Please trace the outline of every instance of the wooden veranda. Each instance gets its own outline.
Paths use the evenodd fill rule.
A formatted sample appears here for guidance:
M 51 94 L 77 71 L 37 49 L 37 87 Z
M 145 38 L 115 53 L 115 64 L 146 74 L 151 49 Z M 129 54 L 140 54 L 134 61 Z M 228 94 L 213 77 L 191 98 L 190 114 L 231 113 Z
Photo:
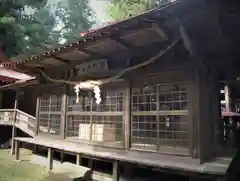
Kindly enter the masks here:
M 53 49 L 38 55 L 15 62 L 2 63 L 2 66 L 14 68 L 36 77 L 37 82 L 26 84 L 21 87 L 15 84 L 2 87 L 2 89 L 13 89 L 17 92 L 34 92 L 36 97 L 36 113 L 35 134 L 33 138 L 23 138 L 15 137 L 16 147 L 16 159 L 19 159 L 19 142 L 26 142 L 46 147 L 48 148 L 49 162 L 49 169 L 52 169 L 52 154 L 54 150 L 59 150 L 72 153 L 77 155 L 76 163 L 80 164 L 80 157 L 89 157 L 93 159 L 104 159 L 113 162 L 113 179 L 118 181 L 119 165 L 123 162 L 130 162 L 162 169 L 173 170 L 183 173 L 197 173 L 222 178 L 225 173 L 233 155 L 229 157 L 219 157 L 218 150 L 220 146 L 218 124 L 221 119 L 220 98 L 220 84 L 222 80 L 236 79 L 240 65 L 238 60 L 239 55 L 236 51 L 229 55 L 228 48 L 233 46 L 236 42 L 233 37 L 231 43 L 224 38 L 231 37 L 230 33 L 220 34 L 219 27 L 224 26 L 227 9 L 223 11 L 222 5 L 214 2 L 207 5 L 203 2 L 195 1 L 188 2 L 184 1 L 171 3 L 146 13 L 96 30 L 90 31 L 78 40 Z M 121 71 L 125 71 L 115 81 L 100 85 L 101 93 L 101 104 L 96 103 L 96 94 L 91 90 L 80 90 L 80 97 L 76 96 L 73 85 L 68 85 L 66 80 L 81 82 L 88 80 L 101 80 L 114 77 Z

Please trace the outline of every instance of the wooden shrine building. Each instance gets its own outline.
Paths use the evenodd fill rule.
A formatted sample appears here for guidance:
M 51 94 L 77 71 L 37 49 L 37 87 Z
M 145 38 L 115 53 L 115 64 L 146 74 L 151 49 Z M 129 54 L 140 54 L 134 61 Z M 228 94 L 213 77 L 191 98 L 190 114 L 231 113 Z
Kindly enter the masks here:
M 123 162 L 136 163 L 162 169 L 169 169 L 184 173 L 198 173 L 215 177 L 223 177 L 231 160 L 233 154 L 225 155 L 220 142 L 220 134 L 224 131 L 218 130 L 221 119 L 220 98 L 220 83 L 235 80 L 239 75 L 239 51 L 234 46 L 239 38 L 233 35 L 240 28 L 235 21 L 234 30 L 227 25 L 229 19 L 238 16 L 235 11 L 215 2 L 206 4 L 202 1 L 193 0 L 170 3 L 158 9 L 153 10 L 146 13 L 96 30 L 89 31 L 77 40 L 62 46 L 17 62 L 10 62 L 2 63 L 3 66 L 15 69 L 36 77 L 36 81 L 26 84 L 5 86 L 0 89 L 12 89 L 18 92 L 25 92 L 24 97 L 36 96 L 36 117 L 35 122 L 31 121 L 30 126 L 35 128 L 32 138 L 15 138 L 17 146 L 16 151 L 17 159 L 19 159 L 19 142 L 27 142 L 49 148 L 50 168 L 53 150 L 59 150 L 76 154 L 78 165 L 80 157 L 87 157 L 93 159 L 104 159 L 113 162 L 114 179 L 118 180 L 117 167 Z M 101 102 L 96 104 L 96 93 L 92 90 L 79 89 L 79 101 L 74 90 L 73 80 L 76 84 L 89 80 L 106 80 L 100 87 Z M 13 126 L 22 120 L 16 117 Z

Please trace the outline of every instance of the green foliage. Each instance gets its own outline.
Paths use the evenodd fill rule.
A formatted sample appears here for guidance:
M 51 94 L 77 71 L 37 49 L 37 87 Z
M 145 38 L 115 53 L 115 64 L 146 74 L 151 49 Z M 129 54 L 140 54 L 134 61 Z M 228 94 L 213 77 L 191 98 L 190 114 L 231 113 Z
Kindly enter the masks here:
M 89 8 L 88 1 L 89 0 L 67 0 L 67 1 L 59 3 L 57 10 L 57 14 L 63 25 L 62 38 L 66 40 L 67 41 L 71 41 L 77 38 L 79 38 L 81 32 L 85 31 L 92 27 L 92 26 L 95 22 L 95 19 L 94 14 L 91 8 Z
M 31 15 L 27 15 L 26 11 L 26 7 L 32 10 L 35 9 L 40 8 L 46 4 L 46 0 L 38 0 L 34 1 L 30 0 L 1 0 L 0 3 L 0 45 L 1 43 L 3 49 L 8 56 L 14 56 L 20 53 L 26 52 L 26 47 L 28 46 L 24 44 L 26 36 L 28 32 L 28 26 L 30 26 L 31 20 L 32 19 Z M 30 38 L 34 38 L 32 37 L 30 36 Z
M 121 20 L 126 19 L 132 16 L 135 16 L 144 12 L 151 9 L 161 5 L 169 2 L 169 0 L 113 0 L 111 4 L 108 6 L 108 10 L 110 17 L 116 20 Z
M 47 5 L 47 0 L 0 0 L 0 44 L 7 56 L 12 57 L 21 54 L 25 54 L 30 55 L 38 53 L 48 48 L 51 48 L 57 45 L 61 40 L 70 41 L 80 36 L 80 32 L 84 31 L 91 27 L 95 23 L 93 13 L 88 5 L 88 0 L 63 0 L 57 4 L 53 5 Z
M 23 23 L 26 30 L 25 33 L 25 37 L 23 40 L 23 44 L 26 45 L 25 48 L 24 54 L 35 54 L 40 52 L 47 48 L 51 48 L 57 44 L 59 43 L 60 36 L 61 36 L 59 32 L 58 31 L 54 31 L 55 26 L 59 23 L 53 14 L 51 14 L 51 6 L 46 6 L 36 11 L 30 16 L 28 16 L 28 20 Z

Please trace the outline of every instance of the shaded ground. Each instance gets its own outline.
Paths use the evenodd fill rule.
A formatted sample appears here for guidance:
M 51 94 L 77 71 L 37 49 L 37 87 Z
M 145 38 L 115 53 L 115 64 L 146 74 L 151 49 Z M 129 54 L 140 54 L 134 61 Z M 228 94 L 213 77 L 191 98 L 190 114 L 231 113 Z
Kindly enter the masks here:
M 96 172 L 92 175 L 89 169 L 85 167 L 78 166 L 74 164 L 66 162 L 62 164 L 58 161 L 54 161 L 53 166 L 53 172 L 48 172 L 45 167 L 47 164 L 47 160 L 44 156 L 33 155 L 32 152 L 25 149 L 20 149 L 20 156 L 21 162 L 14 161 L 14 157 L 10 155 L 10 150 L 0 150 L 0 181 L 91 181 L 93 177 L 94 180 L 103 181 L 112 181 L 111 175 L 103 174 L 105 173 Z M 122 178 L 119 180 L 124 181 L 156 181 L 160 180 L 165 181 L 185 181 L 189 180 L 186 176 L 174 175 L 170 174 L 151 171 L 147 171 L 144 169 L 137 169 L 137 176 L 133 177 L 131 175 L 130 179 Z M 211 179 L 202 179 L 202 180 L 206 181 Z M 196 180 L 200 181 L 201 179 L 196 179 Z
M 72 168 L 68 166 L 58 166 L 58 164 L 55 164 L 54 173 L 52 172 L 48 172 L 44 166 L 44 161 L 39 160 L 37 156 L 33 157 L 29 151 L 27 150 L 21 150 L 21 162 L 18 162 L 14 161 L 14 157 L 10 156 L 9 150 L 0 150 L 0 181 L 83 181 L 88 180 L 83 178 L 84 173 L 79 172 L 78 174 L 76 168 Z M 37 162 L 41 162 L 42 163 L 37 163 Z

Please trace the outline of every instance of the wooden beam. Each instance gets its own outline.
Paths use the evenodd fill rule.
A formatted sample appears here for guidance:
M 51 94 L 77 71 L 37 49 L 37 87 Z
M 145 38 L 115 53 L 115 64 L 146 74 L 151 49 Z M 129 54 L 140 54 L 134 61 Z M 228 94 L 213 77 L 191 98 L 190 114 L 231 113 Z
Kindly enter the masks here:
M 193 49 L 193 44 L 189 35 L 186 29 L 183 25 L 180 25 L 179 28 L 180 34 L 184 44 L 184 46 L 186 49 L 186 51 L 187 49 L 192 56 L 194 52 Z
M 15 153 L 15 149 L 14 138 L 16 135 L 16 127 L 15 123 L 16 125 L 17 112 L 19 97 L 19 92 L 17 91 L 16 93 L 14 105 L 14 110 L 13 119 L 12 134 L 12 140 L 11 144 L 12 142 L 11 149 L 11 154 L 14 155 Z
M 79 47 L 78 49 L 77 47 L 77 50 L 92 57 L 100 58 L 104 58 L 104 57 L 101 53 L 90 51 L 92 50 L 84 49 L 83 47 Z
M 115 181 L 119 181 L 120 172 L 119 169 L 120 171 L 119 167 L 119 163 L 116 159 L 113 163 L 113 167 L 112 180 Z
M 130 49 L 122 50 L 108 54 L 107 53 L 106 57 L 101 57 L 109 59 L 107 58 L 114 56 L 121 56 L 123 54 L 129 54 L 129 56 L 135 56 L 142 55 L 146 50 L 146 48 L 150 52 L 154 51 L 155 52 L 160 50 L 158 49 L 164 49 L 169 45 L 170 45 L 172 41 L 167 41 L 165 42 L 159 42 L 153 43 L 149 45 L 146 45 L 137 47 L 133 47 Z M 100 59 L 99 57 L 89 57 L 84 60 L 84 62 L 88 62 L 94 60 L 95 58 L 95 60 L 99 58 Z M 71 66 L 75 67 L 76 65 L 72 64 Z M 73 61 L 76 62 L 78 61 Z
M 152 26 L 153 28 L 162 39 L 163 37 L 163 40 L 168 40 L 168 37 L 164 30 L 156 23 L 153 23 Z
M 165 42 L 159 42 L 153 43 L 149 45 L 145 45 L 137 47 L 135 47 L 135 46 L 130 49 L 122 50 L 110 53 L 106 55 L 96 56 L 92 56 L 87 58 L 83 60 L 78 59 L 80 60 L 79 61 L 86 62 L 98 59 L 104 58 L 108 58 L 114 56 L 119 56 L 123 54 L 129 54 L 129 56 L 131 56 L 135 55 L 135 56 L 143 54 L 144 51 L 149 50 L 149 52 L 156 51 L 157 51 L 162 48 L 163 49 L 170 44 L 173 41 L 169 40 Z M 79 64 L 78 61 L 74 61 L 73 61 L 69 67 L 67 67 L 63 65 L 58 67 L 57 70 L 65 70 L 70 68 L 75 68 L 76 65 Z M 45 65 L 44 69 L 47 70 L 53 71 L 54 66 L 47 66 Z M 30 70 L 32 69 L 33 71 L 33 68 L 28 68 L 28 72 L 32 72 Z M 39 71 L 38 69 L 34 69 L 35 72 L 38 73 L 39 73 Z M 65 53 L 69 53 L 72 51 L 68 51 Z M 78 50 L 81 51 L 81 49 Z
M 51 55 L 50 57 L 55 59 L 65 64 L 69 65 L 71 60 L 61 58 L 54 55 Z
M 48 169 L 50 172 L 53 168 L 53 153 L 52 148 L 48 148 L 48 163 L 47 167 L 48 165 Z
M 134 46 L 131 44 L 127 42 L 123 39 L 121 38 L 117 35 L 113 36 L 111 36 L 110 39 L 115 41 L 123 46 L 128 49 L 132 49 Z

